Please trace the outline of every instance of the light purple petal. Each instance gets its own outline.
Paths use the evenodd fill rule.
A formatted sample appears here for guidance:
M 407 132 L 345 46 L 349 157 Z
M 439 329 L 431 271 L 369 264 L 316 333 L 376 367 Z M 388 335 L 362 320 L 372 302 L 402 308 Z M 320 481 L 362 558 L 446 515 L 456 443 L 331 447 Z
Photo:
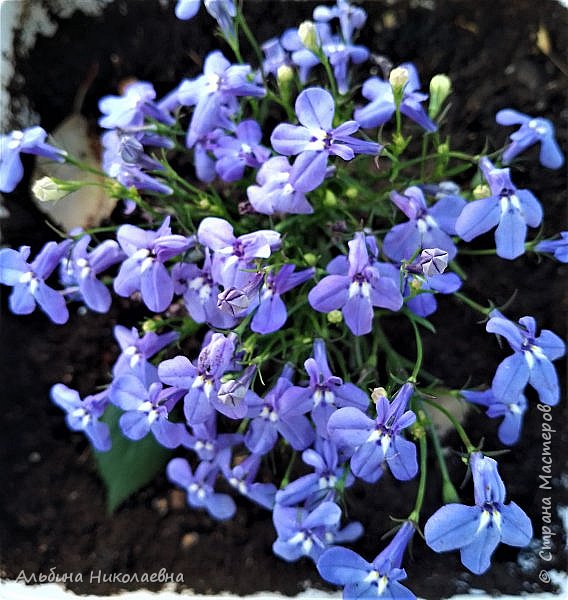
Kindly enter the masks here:
M 311 307 L 320 312 L 329 312 L 341 308 L 348 300 L 350 282 L 350 278 L 342 275 L 329 275 L 320 281 L 308 294 L 308 299 Z
M 321 88 L 308 88 L 300 93 L 295 104 L 295 110 L 301 124 L 311 129 L 322 129 L 325 131 L 331 130 L 335 107 L 334 100 L 330 93 Z
M 427 520 L 424 530 L 426 544 L 436 552 L 443 552 L 460 548 L 472 543 L 475 538 L 483 510 L 476 506 L 466 506 L 459 504 L 449 504 L 442 507 Z

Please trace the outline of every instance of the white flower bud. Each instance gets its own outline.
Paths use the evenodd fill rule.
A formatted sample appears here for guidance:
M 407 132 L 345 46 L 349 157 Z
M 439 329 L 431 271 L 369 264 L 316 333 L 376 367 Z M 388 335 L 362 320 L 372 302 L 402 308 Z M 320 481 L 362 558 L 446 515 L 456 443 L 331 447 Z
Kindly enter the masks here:
M 389 82 L 394 90 L 401 90 L 408 81 L 409 77 L 409 73 L 407 69 L 403 67 L 395 67 L 390 73 L 389 78 Z
M 66 196 L 70 192 L 63 189 L 52 179 L 46 176 L 39 179 L 32 185 L 32 192 L 39 201 L 44 202 L 56 201 Z
M 298 29 L 298 34 L 301 41 L 304 46 L 308 49 L 315 52 L 319 49 L 319 43 L 317 31 L 315 26 L 312 21 L 305 21 L 301 23 Z
M 451 93 L 451 80 L 446 75 L 438 74 L 433 77 L 430 83 L 430 95 L 429 110 L 428 110 L 430 118 L 433 118 L 437 116 L 443 103 Z
M 419 262 L 422 268 L 423 274 L 427 277 L 431 277 L 443 273 L 448 265 L 448 254 L 446 251 L 436 248 L 431 249 L 424 249 L 421 253 Z

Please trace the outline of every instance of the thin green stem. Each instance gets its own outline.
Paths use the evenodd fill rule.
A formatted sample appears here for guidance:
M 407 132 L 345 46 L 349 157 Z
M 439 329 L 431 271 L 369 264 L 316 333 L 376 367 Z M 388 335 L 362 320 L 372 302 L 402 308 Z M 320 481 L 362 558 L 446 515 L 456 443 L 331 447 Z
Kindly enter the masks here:
M 484 316 L 488 316 L 492 312 L 493 308 L 486 308 L 471 299 L 460 292 L 454 292 L 453 296 L 455 297 L 465 304 L 484 315 Z
M 413 383 L 416 383 L 418 375 L 420 371 L 422 365 L 423 357 L 423 347 L 421 335 L 417 324 L 414 319 L 410 319 L 414 332 L 415 336 L 416 346 L 417 355 L 415 364 L 409 381 Z
M 290 474 L 292 470 L 297 454 L 297 451 L 293 450 L 292 454 L 285 473 L 283 478 L 280 484 L 280 489 L 283 489 L 288 485 L 289 481 Z
M 427 398 L 422 398 L 422 401 L 436 409 L 446 416 L 451 423 L 454 427 L 467 450 L 469 455 L 477 450 L 467 435 L 464 429 L 457 419 L 448 410 L 437 403 Z
M 418 490 L 414 508 L 407 520 L 417 523 L 419 522 L 420 513 L 424 500 L 426 488 L 427 474 L 427 439 L 425 435 L 423 435 L 419 438 L 420 458 L 420 477 Z
M 442 494 L 444 503 L 459 502 L 459 496 L 451 480 L 439 438 L 435 428 L 432 424 L 428 424 L 428 429 L 433 445 L 437 460 L 438 465 L 440 469 L 443 484 L 442 485 Z

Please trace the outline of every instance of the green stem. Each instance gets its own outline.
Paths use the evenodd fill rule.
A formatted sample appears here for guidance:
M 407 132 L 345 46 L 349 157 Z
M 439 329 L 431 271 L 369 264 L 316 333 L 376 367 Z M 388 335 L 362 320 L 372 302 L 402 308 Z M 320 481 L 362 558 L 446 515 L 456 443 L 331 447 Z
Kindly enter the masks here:
M 288 485 L 289 481 L 290 474 L 294 464 L 297 455 L 297 451 L 293 450 L 292 454 L 285 473 L 283 478 L 280 484 L 280 489 L 283 489 Z
M 423 357 L 423 346 L 421 337 L 419 329 L 417 324 L 414 319 L 410 319 L 414 332 L 415 336 L 417 355 L 415 365 L 410 378 L 408 379 L 412 383 L 416 383 L 418 375 L 420 371 L 422 365 Z
M 458 253 L 465 255 L 477 255 L 481 256 L 488 255 L 494 255 L 497 253 L 496 249 L 471 250 L 464 249 L 460 249 Z
M 437 403 L 427 398 L 422 398 L 422 401 L 436 409 L 444 414 L 452 424 L 454 427 L 467 450 L 468 454 L 470 454 L 476 451 L 476 449 L 467 435 L 461 424 L 459 422 L 448 410 Z
M 408 518 L 408 520 L 418 524 L 419 518 L 425 495 L 427 476 L 427 439 L 425 435 L 423 435 L 419 438 L 420 456 L 420 478 L 418 490 L 414 508 Z
M 485 316 L 489 316 L 493 309 L 491 308 L 486 308 L 469 298 L 460 292 L 454 292 L 453 296 L 472 308 Z
M 438 435 L 434 426 L 430 423 L 428 430 L 432 441 L 443 483 L 442 488 L 443 501 L 446 503 L 459 502 L 459 496 L 451 480 Z

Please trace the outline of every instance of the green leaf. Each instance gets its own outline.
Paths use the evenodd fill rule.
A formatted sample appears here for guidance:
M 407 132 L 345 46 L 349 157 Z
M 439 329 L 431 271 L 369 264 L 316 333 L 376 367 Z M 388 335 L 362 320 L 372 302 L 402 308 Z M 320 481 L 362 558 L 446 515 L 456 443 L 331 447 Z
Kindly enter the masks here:
M 95 458 L 99 474 L 106 487 L 107 509 L 109 513 L 113 513 L 119 505 L 129 497 L 151 481 L 165 466 L 172 452 L 158 444 L 151 433 L 141 440 L 136 442 L 124 437 L 118 425 L 119 418 L 123 411 L 110 404 L 101 420 L 109 425 L 112 443 L 112 448 L 107 452 L 95 452 Z

